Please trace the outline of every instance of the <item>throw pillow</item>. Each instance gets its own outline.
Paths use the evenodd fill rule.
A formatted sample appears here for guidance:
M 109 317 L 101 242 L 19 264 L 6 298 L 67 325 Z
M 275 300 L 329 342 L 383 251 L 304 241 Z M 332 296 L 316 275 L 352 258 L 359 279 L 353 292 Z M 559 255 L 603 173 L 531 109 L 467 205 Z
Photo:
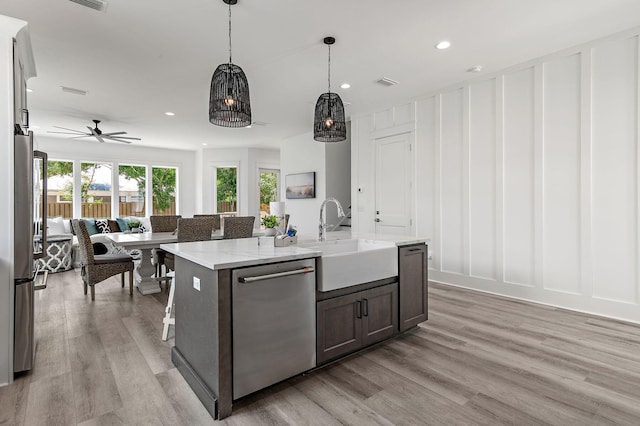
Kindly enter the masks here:
M 96 226 L 95 219 L 84 219 L 87 229 L 89 235 L 94 235 L 100 233 L 100 232 Z
M 117 232 L 121 232 L 121 228 L 120 228 L 118 223 L 117 220 L 108 220 L 109 228 L 111 233 Z
M 64 225 L 63 221 L 64 221 L 62 217 L 54 217 L 52 218 L 47 218 L 47 233 L 52 236 L 55 235 L 62 235 L 67 234 Z
M 128 230 L 128 220 L 125 218 L 123 218 L 119 217 L 121 218 L 116 218 L 117 224 L 118 222 L 119 229 L 123 232 Z
M 109 227 L 109 220 L 107 219 L 96 219 L 95 221 L 95 225 L 100 233 L 110 233 L 111 231 Z

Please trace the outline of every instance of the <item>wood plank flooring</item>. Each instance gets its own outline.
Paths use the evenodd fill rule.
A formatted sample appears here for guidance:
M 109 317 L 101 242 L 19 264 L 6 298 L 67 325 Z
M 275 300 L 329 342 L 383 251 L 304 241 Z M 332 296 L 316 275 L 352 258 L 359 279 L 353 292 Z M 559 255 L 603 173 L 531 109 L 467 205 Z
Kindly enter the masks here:
M 127 289 L 120 289 L 119 276 L 96 286 L 96 302 L 84 295 L 77 270 L 49 276 L 49 288 L 37 293 L 37 341 L 36 366 L 32 372 L 17 379 L 12 385 L 0 388 L 0 424 L 30 425 L 112 425 L 127 424 L 206 425 L 213 424 L 236 425 L 499 425 L 640 425 L 640 326 L 441 285 L 430 285 L 430 320 L 409 333 L 304 376 L 297 377 L 243 399 L 234 405 L 234 414 L 220 423 L 212 420 L 170 361 L 173 328 L 168 342 L 160 341 L 166 294 L 129 297 Z

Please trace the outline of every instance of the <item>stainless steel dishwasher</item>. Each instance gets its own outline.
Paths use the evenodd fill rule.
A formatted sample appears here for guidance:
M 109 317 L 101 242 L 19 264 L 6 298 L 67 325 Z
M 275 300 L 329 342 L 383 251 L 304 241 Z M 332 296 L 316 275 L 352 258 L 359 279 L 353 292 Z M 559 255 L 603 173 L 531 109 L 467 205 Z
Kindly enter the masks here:
M 308 370 L 316 366 L 315 258 L 232 270 L 233 398 L 236 399 Z

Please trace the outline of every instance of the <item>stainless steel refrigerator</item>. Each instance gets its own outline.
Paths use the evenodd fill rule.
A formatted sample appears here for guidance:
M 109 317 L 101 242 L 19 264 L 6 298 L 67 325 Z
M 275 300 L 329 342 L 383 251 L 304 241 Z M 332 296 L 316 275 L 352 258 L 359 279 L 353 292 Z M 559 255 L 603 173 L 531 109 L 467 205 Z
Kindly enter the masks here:
M 14 372 L 30 370 L 33 364 L 35 346 L 34 341 L 34 292 L 36 288 L 46 286 L 46 274 L 41 274 L 36 270 L 35 261 L 46 253 L 46 208 L 47 154 L 33 150 L 33 132 L 24 133 L 16 126 L 14 157 L 15 172 L 14 179 L 14 262 L 15 290 L 14 319 Z

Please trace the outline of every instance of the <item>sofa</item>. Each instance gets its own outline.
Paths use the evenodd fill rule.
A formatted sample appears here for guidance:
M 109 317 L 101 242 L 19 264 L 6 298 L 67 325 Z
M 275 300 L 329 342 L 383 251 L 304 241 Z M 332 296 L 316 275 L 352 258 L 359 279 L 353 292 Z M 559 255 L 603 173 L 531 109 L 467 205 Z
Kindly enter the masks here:
M 151 232 L 151 226 L 150 219 L 146 217 L 121 217 L 114 220 L 108 219 L 83 218 L 87 226 L 92 243 L 103 243 L 108 247 L 110 253 L 122 253 L 125 249 L 115 246 L 106 234 L 118 232 L 130 232 L 128 225 L 131 222 L 141 222 L 140 229 L 145 232 Z M 71 236 L 73 240 L 72 251 L 72 263 L 73 267 L 79 267 L 78 243 L 77 238 L 73 234 L 71 226 L 71 220 L 60 217 L 54 217 L 52 218 L 47 218 L 47 234 L 49 237 L 56 236 Z M 136 249 L 132 254 L 135 258 L 138 254 Z

